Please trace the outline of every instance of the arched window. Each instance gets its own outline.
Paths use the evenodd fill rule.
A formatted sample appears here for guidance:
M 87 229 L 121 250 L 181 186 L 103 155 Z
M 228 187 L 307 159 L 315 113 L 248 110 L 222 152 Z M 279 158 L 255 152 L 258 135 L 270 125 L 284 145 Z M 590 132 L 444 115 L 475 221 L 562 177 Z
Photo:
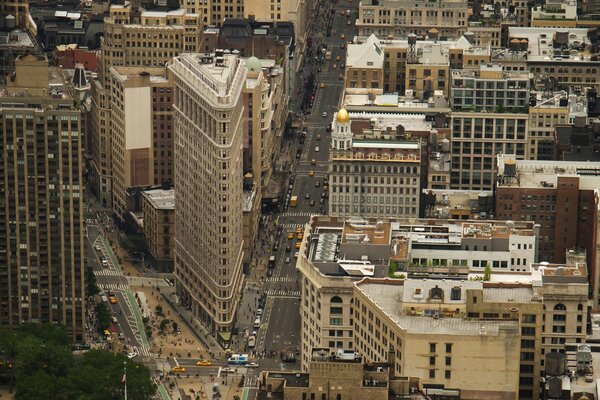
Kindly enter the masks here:
M 435 300 L 442 300 L 443 298 L 443 291 L 440 287 L 439 289 L 437 286 L 430 290 L 430 299 Z
M 578 311 L 582 311 L 583 309 L 583 304 L 579 303 L 581 304 L 578 304 Z
M 338 296 L 333 296 L 330 301 L 332 303 L 343 303 L 343 300 Z
M 559 303 L 555 305 L 554 308 L 555 311 L 566 311 L 566 308 L 564 304 L 560 303 Z

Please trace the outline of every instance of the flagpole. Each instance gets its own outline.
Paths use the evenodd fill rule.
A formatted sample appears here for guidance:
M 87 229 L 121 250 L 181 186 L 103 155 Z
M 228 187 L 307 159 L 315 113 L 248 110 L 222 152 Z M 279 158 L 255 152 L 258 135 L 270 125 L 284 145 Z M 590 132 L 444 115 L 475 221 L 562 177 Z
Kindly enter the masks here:
M 126 373 L 126 362 L 124 362 L 124 371 L 123 382 L 125 386 L 124 389 L 124 399 L 127 400 L 127 390 Z

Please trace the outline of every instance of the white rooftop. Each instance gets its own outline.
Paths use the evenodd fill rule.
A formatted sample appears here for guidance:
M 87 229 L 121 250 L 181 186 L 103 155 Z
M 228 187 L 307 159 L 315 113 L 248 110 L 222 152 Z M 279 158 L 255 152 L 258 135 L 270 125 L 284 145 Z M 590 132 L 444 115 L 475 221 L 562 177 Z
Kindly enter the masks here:
M 161 189 L 155 189 L 151 190 L 144 191 L 141 193 L 145 196 L 155 209 L 170 210 L 174 210 L 175 206 L 174 200 L 175 198 L 175 191 L 172 189 L 167 190 Z
M 568 28 L 532 27 L 509 27 L 509 39 L 528 39 L 528 49 L 527 59 L 530 61 L 540 61 L 555 62 L 564 60 L 569 62 L 584 61 L 590 61 L 590 54 L 588 50 L 580 51 L 575 48 L 585 43 L 585 49 L 589 48 L 589 40 L 587 36 L 587 29 L 583 28 Z M 553 46 L 554 37 L 557 32 L 568 32 L 569 51 L 563 52 L 558 56 Z
M 367 119 L 375 122 L 375 127 L 382 130 L 388 128 L 395 129 L 398 125 L 402 125 L 407 132 L 424 131 L 430 132 L 432 128 L 432 121 L 426 121 L 426 116 L 422 114 L 386 113 L 362 112 L 349 112 L 350 120 Z
M 349 44 L 347 48 L 347 58 L 346 62 L 347 68 L 381 68 L 383 65 L 384 55 L 380 41 L 373 33 L 364 43 L 358 44 Z

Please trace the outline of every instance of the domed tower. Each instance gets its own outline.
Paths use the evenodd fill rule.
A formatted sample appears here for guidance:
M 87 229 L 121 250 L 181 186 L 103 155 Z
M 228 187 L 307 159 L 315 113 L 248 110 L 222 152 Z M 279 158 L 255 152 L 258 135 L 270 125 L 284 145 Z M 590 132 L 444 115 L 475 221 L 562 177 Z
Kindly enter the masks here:
M 351 122 L 350 121 L 349 113 L 342 107 L 336 114 L 334 124 L 332 131 L 332 148 L 335 150 L 346 150 L 351 148 L 352 144 L 352 133 L 350 127 Z

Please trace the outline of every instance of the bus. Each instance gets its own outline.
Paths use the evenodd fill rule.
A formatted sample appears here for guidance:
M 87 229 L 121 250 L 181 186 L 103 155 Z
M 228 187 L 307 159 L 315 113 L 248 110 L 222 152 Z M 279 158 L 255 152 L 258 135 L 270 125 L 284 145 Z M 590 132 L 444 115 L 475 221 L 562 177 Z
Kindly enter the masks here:
M 231 365 L 244 365 L 249 362 L 248 361 L 248 354 L 237 354 L 237 353 L 231 355 L 228 360 L 228 364 Z

